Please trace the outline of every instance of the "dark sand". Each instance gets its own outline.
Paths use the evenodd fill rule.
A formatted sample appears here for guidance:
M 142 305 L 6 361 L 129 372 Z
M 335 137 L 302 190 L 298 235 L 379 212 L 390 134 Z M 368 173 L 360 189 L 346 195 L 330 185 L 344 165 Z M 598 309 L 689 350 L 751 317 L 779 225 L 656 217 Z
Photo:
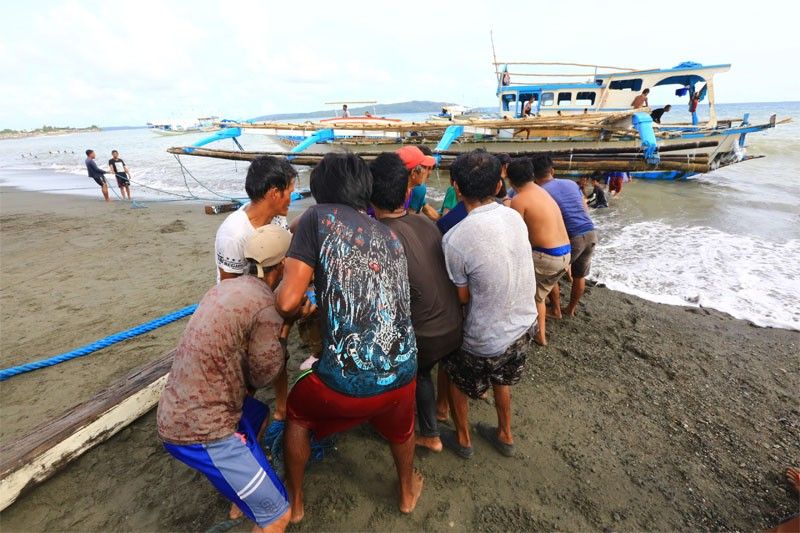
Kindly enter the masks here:
M 800 464 L 800 332 L 760 328 L 711 310 L 665 306 L 594 286 L 587 291 L 578 318 L 548 323 L 550 347 L 531 351 L 524 380 L 514 389 L 514 426 L 518 457 L 504 459 L 476 435 L 474 460 L 463 461 L 450 454 L 419 453 L 417 464 L 427 480 L 417 511 L 405 517 L 396 510 L 395 474 L 387 447 L 365 427 L 338 437 L 337 451 L 309 467 L 306 483 L 306 520 L 292 530 L 433 530 L 440 531 L 595 530 L 759 530 L 776 524 L 800 506 L 783 479 L 785 466 Z M 212 236 L 222 217 L 205 216 L 198 206 L 154 205 L 146 210 L 131 210 L 126 205 L 5 190 L 0 193 L 2 213 L 0 299 L 2 306 L 2 366 L 65 350 L 196 302 L 213 280 Z M 203 478 L 165 455 L 157 441 L 153 411 L 104 444 L 92 450 L 0 514 L 3 531 L 205 530 L 225 519 L 228 505 Z M 0 383 L 2 405 L 0 440 L 4 442 L 102 389 L 108 382 L 174 346 L 185 321 L 90 356 Z M 472 402 L 471 421 L 495 422 L 494 409 L 489 401 Z M 291 369 L 306 356 L 293 336 Z M 250 524 L 239 524 L 234 531 L 249 531 Z

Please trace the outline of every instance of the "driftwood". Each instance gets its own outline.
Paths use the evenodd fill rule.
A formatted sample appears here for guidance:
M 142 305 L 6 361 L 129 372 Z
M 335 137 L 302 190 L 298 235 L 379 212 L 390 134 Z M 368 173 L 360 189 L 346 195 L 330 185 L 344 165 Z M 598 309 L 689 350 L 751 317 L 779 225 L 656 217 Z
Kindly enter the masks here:
M 0 447 L 0 510 L 4 509 L 15 501 L 22 492 L 47 479 L 71 461 L 96 445 L 106 440 L 147 412 L 156 405 L 166 381 L 175 351 L 173 349 L 154 361 L 141 367 L 85 402 L 38 426 L 22 437 Z

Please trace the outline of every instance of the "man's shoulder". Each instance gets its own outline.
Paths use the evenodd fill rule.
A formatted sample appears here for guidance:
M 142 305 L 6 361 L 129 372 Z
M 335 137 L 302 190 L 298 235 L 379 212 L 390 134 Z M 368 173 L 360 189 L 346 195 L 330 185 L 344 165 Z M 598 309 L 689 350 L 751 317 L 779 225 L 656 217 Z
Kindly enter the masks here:
M 241 209 L 240 209 L 228 215 L 219 227 L 217 231 L 217 238 L 233 238 L 247 234 L 253 231 L 252 225 L 250 223 L 246 213 Z

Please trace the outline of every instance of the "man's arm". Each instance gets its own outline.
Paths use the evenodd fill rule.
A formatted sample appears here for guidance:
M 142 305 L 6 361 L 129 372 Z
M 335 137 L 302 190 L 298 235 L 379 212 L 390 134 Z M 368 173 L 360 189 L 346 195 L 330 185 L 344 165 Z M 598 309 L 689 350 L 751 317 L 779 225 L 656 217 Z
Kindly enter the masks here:
M 457 290 L 459 301 L 462 305 L 468 304 L 470 299 L 470 291 L 468 285 L 463 287 L 457 287 Z
M 305 294 L 312 280 L 314 271 L 313 268 L 301 260 L 293 258 L 286 258 L 285 263 L 283 280 L 277 290 L 276 307 L 279 314 L 285 318 L 290 319 L 295 317 L 304 301 Z
M 428 204 L 424 204 L 422 208 L 422 213 L 430 219 L 435 222 L 435 221 L 439 220 L 440 216 L 438 212 Z
M 283 322 L 273 306 L 261 311 L 254 321 L 253 329 L 251 330 L 246 359 L 247 363 L 247 374 L 246 378 L 248 385 L 257 388 L 265 387 L 274 381 L 285 364 L 285 350 L 279 339 L 280 332 Z

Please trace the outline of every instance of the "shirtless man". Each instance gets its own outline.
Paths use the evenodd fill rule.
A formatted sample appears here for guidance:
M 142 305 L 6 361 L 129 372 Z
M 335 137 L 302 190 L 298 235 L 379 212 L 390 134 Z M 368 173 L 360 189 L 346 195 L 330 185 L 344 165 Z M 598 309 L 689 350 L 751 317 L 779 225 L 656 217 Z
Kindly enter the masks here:
M 637 95 L 631 104 L 634 109 L 645 107 L 649 107 L 648 97 L 649 93 L 649 89 L 645 89 L 641 94 Z
M 548 193 L 534 182 L 534 169 L 531 160 L 527 158 L 520 158 L 512 161 L 508 167 L 508 178 L 517 193 L 511 201 L 511 207 L 520 213 L 527 226 L 529 239 L 531 245 L 536 277 L 536 289 L 535 300 L 537 308 L 539 329 L 534 339 L 539 345 L 547 345 L 545 328 L 546 316 L 545 299 L 568 269 L 570 264 L 570 240 L 558 205 Z

